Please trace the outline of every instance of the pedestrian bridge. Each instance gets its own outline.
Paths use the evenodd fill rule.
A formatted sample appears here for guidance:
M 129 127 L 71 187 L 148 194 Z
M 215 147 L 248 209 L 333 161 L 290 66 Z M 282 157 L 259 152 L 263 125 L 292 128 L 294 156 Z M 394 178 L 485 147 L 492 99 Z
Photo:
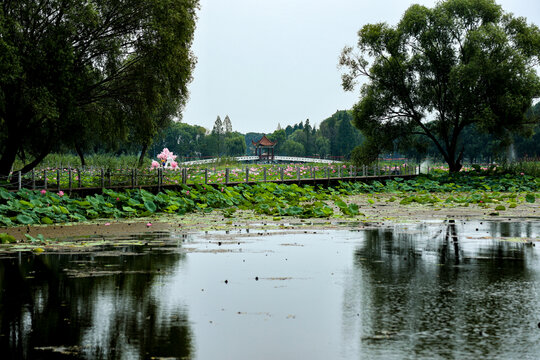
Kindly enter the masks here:
M 319 163 L 326 164 L 341 163 L 341 161 L 314 158 L 302 157 L 280 156 L 274 156 L 274 162 L 280 162 L 303 163 Z M 207 159 L 190 161 L 182 162 L 181 165 L 196 165 L 207 164 L 217 162 L 220 158 L 210 158 L 212 159 Z M 239 156 L 231 158 L 236 161 L 243 162 L 258 161 L 260 156 Z

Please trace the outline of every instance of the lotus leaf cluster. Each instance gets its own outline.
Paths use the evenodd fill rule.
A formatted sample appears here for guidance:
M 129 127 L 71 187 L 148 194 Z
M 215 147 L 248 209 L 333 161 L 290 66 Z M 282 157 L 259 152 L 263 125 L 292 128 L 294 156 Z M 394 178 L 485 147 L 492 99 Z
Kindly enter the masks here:
M 540 178 L 528 176 L 475 176 L 443 175 L 439 176 L 422 176 L 407 180 L 399 178 L 385 182 L 374 181 L 370 183 L 358 182 L 342 182 L 336 187 L 289 184 L 265 183 L 230 186 L 196 184 L 191 186 L 180 185 L 176 191 L 168 190 L 156 194 L 140 189 L 132 189 L 118 192 L 105 188 L 102 194 L 90 195 L 83 198 L 71 197 L 60 192 L 23 190 L 14 193 L 0 187 L 0 225 L 9 226 L 91 221 L 97 219 L 113 219 L 146 217 L 161 213 L 182 214 L 194 212 L 211 212 L 219 208 L 225 217 L 232 217 L 237 210 L 251 210 L 257 213 L 276 217 L 289 216 L 308 218 L 339 216 L 355 216 L 361 214 L 359 205 L 348 200 L 349 195 L 386 193 L 394 195 L 385 201 L 395 201 L 399 199 L 402 206 L 414 203 L 429 204 L 467 205 L 472 204 L 487 207 L 493 204 L 501 210 L 507 206 L 511 208 L 522 202 L 535 203 L 540 184 Z M 371 196 L 367 202 L 374 205 L 375 201 Z M 444 199 L 438 194 L 445 194 Z

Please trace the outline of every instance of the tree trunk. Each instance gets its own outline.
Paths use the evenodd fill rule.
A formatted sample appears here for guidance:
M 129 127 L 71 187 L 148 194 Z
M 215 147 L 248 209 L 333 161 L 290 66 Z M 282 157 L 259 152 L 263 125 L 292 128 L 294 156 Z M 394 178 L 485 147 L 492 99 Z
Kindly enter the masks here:
M 1 155 L 0 160 L 0 177 L 8 177 L 11 171 L 16 158 L 17 153 L 19 149 L 20 144 L 19 139 L 14 139 L 8 136 L 4 145 L 4 151 Z
M 449 172 L 452 173 L 456 173 L 460 171 L 462 167 L 462 165 L 459 161 L 455 161 L 457 162 L 447 164 L 449 165 Z
M 23 173 L 26 173 L 30 171 L 34 168 L 50 153 L 50 149 L 46 150 L 45 149 L 42 153 L 31 162 L 23 167 L 20 171 Z
M 144 165 L 144 159 L 146 152 L 148 148 L 148 144 L 149 143 L 145 142 L 142 147 L 141 152 L 138 163 L 138 166 L 141 167 Z
M 85 161 L 84 154 L 81 148 L 77 143 L 75 146 L 75 149 L 79 157 L 81 162 L 81 166 L 84 167 L 85 165 Z
M 448 159 L 449 168 L 449 172 L 451 173 L 455 173 L 459 172 L 462 168 L 462 161 L 463 157 L 464 149 L 462 148 L 456 160 L 454 156 Z M 451 154 L 455 154 L 455 151 L 452 151 Z

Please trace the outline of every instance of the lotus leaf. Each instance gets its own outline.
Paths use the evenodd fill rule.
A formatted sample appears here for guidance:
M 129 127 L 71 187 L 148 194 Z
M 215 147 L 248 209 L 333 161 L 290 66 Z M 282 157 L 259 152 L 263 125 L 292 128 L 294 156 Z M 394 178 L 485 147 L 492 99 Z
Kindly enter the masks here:
M 30 216 L 23 214 L 18 214 L 16 217 L 17 221 L 22 224 L 27 225 L 34 224 L 35 222 L 35 220 Z
M 144 206 L 149 212 L 153 213 L 157 210 L 157 206 L 156 205 L 153 201 L 149 200 L 148 200 L 144 202 Z M 133 210 L 135 209 L 129 208 Z
M 0 233 L 0 244 L 6 244 L 15 243 L 16 241 L 16 239 L 11 235 L 9 235 L 5 233 Z

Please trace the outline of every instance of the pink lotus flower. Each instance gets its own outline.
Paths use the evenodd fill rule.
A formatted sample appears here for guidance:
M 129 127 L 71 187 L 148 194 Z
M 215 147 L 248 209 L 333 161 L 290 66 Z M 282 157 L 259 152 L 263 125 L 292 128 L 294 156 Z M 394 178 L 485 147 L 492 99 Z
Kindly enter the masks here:
M 145 225 L 148 227 L 152 226 L 152 223 L 149 222 Z
M 151 169 L 155 169 L 159 167 L 160 166 L 158 162 L 154 160 L 153 160 L 151 165 Z
M 190 193 L 190 191 L 186 191 L 186 195 L 189 195 Z
M 175 155 L 171 152 L 167 149 L 169 148 L 164 148 L 161 153 L 157 156 L 159 160 L 160 159 L 166 161 L 169 157 L 173 160 L 175 160 L 177 156 L 178 155 Z
M 58 194 L 61 198 L 64 194 L 64 192 L 63 191 L 59 191 Z
M 176 161 L 172 161 L 171 164 L 172 169 L 177 169 L 178 167 L 178 163 Z
M 43 195 L 46 194 L 47 191 L 44 189 L 43 189 L 39 192 Z

